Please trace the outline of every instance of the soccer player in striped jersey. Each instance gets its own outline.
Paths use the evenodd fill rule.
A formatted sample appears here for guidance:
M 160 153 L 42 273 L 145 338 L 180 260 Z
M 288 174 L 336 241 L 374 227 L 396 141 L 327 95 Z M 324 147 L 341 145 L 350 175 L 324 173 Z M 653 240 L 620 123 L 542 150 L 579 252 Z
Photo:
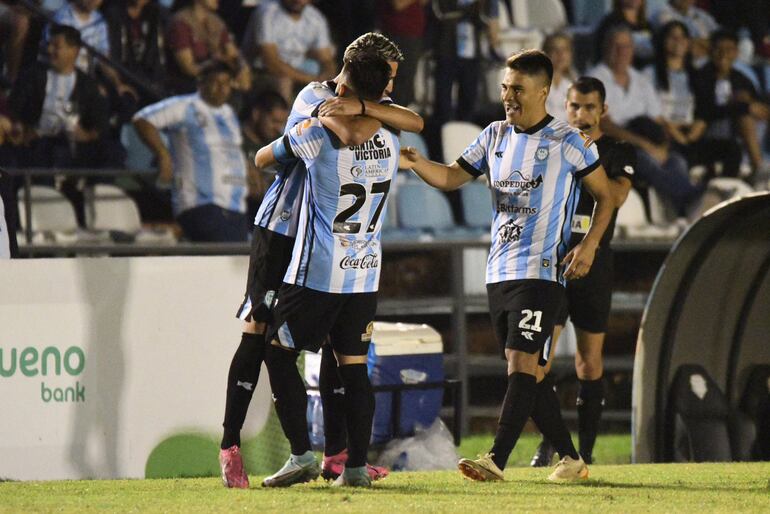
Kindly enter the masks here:
M 605 87 L 601 81 L 593 77 L 581 77 L 568 87 L 565 103 L 568 123 L 572 126 L 584 132 L 596 142 L 602 164 L 608 174 L 610 189 L 614 202 L 613 217 L 601 240 L 590 272 L 583 278 L 568 282 L 566 286 L 567 300 L 557 318 L 552 341 L 557 342 L 568 316 L 572 320 L 577 336 L 577 352 L 575 356 L 575 366 L 579 384 L 577 400 L 579 453 L 587 464 L 592 464 L 592 454 L 604 401 L 602 378 L 603 370 L 602 350 L 611 306 L 613 265 L 613 256 L 610 244 L 613 235 L 616 215 L 631 189 L 636 159 L 634 147 L 602 133 L 599 122 L 607 112 Z M 590 225 L 594 204 L 591 196 L 582 194 L 573 215 L 570 248 L 578 244 Z M 554 451 L 553 446 L 544 438 L 531 462 L 532 467 L 550 466 Z M 538 400 L 554 394 L 549 362 L 546 367 L 539 369 Z M 555 352 L 555 344 L 551 344 L 550 352 Z
M 366 362 L 376 308 L 381 261 L 380 234 L 390 186 L 399 162 L 399 144 L 397 135 L 390 127 L 380 127 L 364 144 L 343 147 L 335 134 L 314 118 L 294 127 L 287 135 L 257 153 L 258 166 L 300 158 L 305 162 L 308 171 L 298 230 L 290 264 L 276 297 L 272 320 L 267 335 L 266 361 L 277 412 L 292 449 L 292 455 L 278 472 L 262 481 L 264 486 L 275 487 L 313 480 L 321 473 L 308 439 L 306 416 L 307 401 L 305 387 L 295 363 L 300 350 L 318 351 L 328 337 L 338 364 L 338 372 L 345 390 L 344 407 L 349 456 L 343 473 L 335 480 L 334 485 L 369 486 L 372 480 L 365 466 L 374 409 L 374 396 L 368 376 Z M 388 81 L 390 70 L 385 59 L 373 55 L 345 63 L 337 88 L 338 96 L 377 99 Z
M 500 95 L 507 119 L 490 124 L 452 165 L 444 165 L 427 160 L 412 148 L 402 150 L 402 167 L 411 167 L 427 183 L 444 190 L 452 190 L 484 174 L 489 182 L 493 204 L 492 242 L 487 265 L 486 280 L 493 327 L 507 363 L 508 382 L 493 448 L 478 460 L 461 459 L 458 466 L 463 475 L 474 480 L 503 480 L 503 469 L 530 415 L 556 447 L 562 459 L 549 478 L 553 480 L 571 480 L 588 477 L 588 469 L 574 448 L 554 395 L 550 401 L 535 402 L 537 394 L 536 371 L 549 355 L 545 346 L 553 330 L 555 319 L 565 297 L 564 281 L 585 276 L 591 267 L 598 244 L 611 218 L 613 206 L 606 175 L 599 161 L 595 144 L 588 136 L 547 114 L 545 106 L 553 73 L 552 62 L 543 52 L 528 49 L 507 59 Z M 592 223 L 582 241 L 567 253 L 572 213 L 579 198 L 581 183 L 597 202 Z
M 245 297 L 236 314 L 244 322 L 241 342 L 233 357 L 229 371 L 220 458 L 223 480 L 227 487 L 248 487 L 248 479 L 243 467 L 240 452 L 240 433 L 254 389 L 258 380 L 265 349 L 265 330 L 275 292 L 280 286 L 291 258 L 305 185 L 306 167 L 302 160 L 278 165 L 275 179 L 266 193 L 254 223 L 251 253 Z M 337 97 L 335 91 L 339 76 L 331 81 L 309 83 L 295 98 L 285 131 L 315 115 L 322 115 L 324 126 L 334 132 L 345 145 L 357 145 L 366 141 L 379 127 L 378 121 L 398 129 L 419 132 L 422 128 L 422 118 L 410 110 L 391 104 L 389 96 L 402 54 L 392 42 L 380 34 L 368 33 L 361 36 L 348 46 L 344 54 L 345 62 L 355 61 L 361 54 L 374 53 L 386 59 L 391 67 L 390 80 L 379 100 L 373 101 Z M 322 351 L 319 389 L 324 407 L 325 438 L 324 477 L 335 478 L 340 473 L 347 457 L 344 421 L 344 394 L 333 353 L 326 345 Z M 384 476 L 387 472 L 382 468 L 369 467 L 373 478 Z

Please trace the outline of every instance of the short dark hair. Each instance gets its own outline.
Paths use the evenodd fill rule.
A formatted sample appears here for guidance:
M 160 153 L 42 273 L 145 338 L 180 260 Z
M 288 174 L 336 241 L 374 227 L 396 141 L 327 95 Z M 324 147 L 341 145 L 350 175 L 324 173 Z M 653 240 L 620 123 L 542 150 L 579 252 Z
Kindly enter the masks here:
M 375 54 L 362 54 L 355 58 L 345 63 L 344 68 L 346 75 L 346 80 L 349 85 L 359 97 L 370 100 L 380 100 L 387 85 L 390 80 L 391 70 L 389 65 L 385 58 Z
M 547 79 L 547 85 L 550 86 L 553 78 L 553 67 L 551 59 L 543 51 L 532 49 L 524 50 L 509 57 L 506 62 L 507 68 L 532 76 L 535 75 L 544 74 Z
M 347 62 L 362 53 L 373 54 L 379 55 L 387 61 L 402 62 L 404 59 L 404 55 L 396 44 L 384 35 L 373 32 L 369 32 L 360 36 L 348 45 L 344 51 L 343 62 Z
M 51 39 L 56 36 L 62 36 L 69 46 L 81 47 L 82 45 L 81 36 L 79 30 L 71 26 L 66 25 L 55 24 L 51 26 L 49 33 Z
M 737 44 L 739 43 L 739 39 L 737 35 L 734 31 L 726 29 L 718 29 L 712 33 L 710 39 L 710 43 L 712 48 L 719 42 L 723 40 L 729 40 Z
M 224 61 L 220 60 L 211 60 L 203 63 L 200 67 L 198 77 L 198 81 L 205 81 L 210 76 L 219 73 L 226 73 L 234 78 L 236 74 L 236 70 L 231 65 Z
M 602 106 L 605 102 L 606 98 L 606 90 L 602 81 L 594 77 L 586 76 L 581 76 L 568 86 L 568 95 L 572 88 L 582 94 L 589 94 L 596 91 L 599 95 Z
M 281 109 L 288 110 L 289 106 L 287 102 L 282 95 L 275 91 L 271 90 L 267 90 L 254 97 L 251 103 L 251 109 L 258 109 L 263 112 L 270 112 L 276 109 Z

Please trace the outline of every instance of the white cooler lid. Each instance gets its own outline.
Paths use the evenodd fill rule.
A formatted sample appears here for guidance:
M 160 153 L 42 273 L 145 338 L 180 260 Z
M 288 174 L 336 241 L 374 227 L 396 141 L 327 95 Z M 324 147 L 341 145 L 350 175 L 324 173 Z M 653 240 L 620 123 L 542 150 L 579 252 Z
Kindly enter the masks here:
M 377 356 L 386 356 L 443 353 L 443 343 L 440 334 L 433 328 L 425 324 L 415 324 L 384 322 L 374 322 L 372 345 Z

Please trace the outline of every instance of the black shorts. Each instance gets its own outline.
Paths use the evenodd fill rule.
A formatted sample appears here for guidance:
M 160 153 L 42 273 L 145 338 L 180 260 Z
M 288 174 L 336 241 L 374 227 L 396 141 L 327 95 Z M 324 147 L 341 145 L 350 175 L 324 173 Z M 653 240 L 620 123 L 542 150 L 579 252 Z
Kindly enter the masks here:
M 503 357 L 507 348 L 532 354 L 540 353 L 540 365 L 546 365 L 549 355 L 549 344 L 557 316 L 566 300 L 563 286 L 557 282 L 534 279 L 526 279 L 501 282 L 487 285 L 491 320 Z
M 243 301 L 239 307 L 235 316 L 245 321 L 269 322 L 269 315 L 275 293 L 281 286 L 287 269 L 290 263 L 295 239 L 275 232 L 259 226 L 254 226 L 251 248 L 246 290 Z
M 565 325 L 568 315 L 576 327 L 587 332 L 596 333 L 606 333 L 611 306 L 611 302 L 613 279 L 613 252 L 608 248 L 601 248 L 597 252 L 591 269 L 587 275 L 580 279 L 568 281 L 566 287 L 566 294 L 567 302 L 557 318 L 557 325 Z
M 277 340 L 284 347 L 299 351 L 303 350 L 317 352 L 328 337 L 334 350 L 342 355 L 367 355 L 373 329 L 373 322 L 377 307 L 377 292 L 342 294 L 323 292 L 305 287 L 284 283 L 278 291 L 272 314 L 273 320 L 269 327 L 266 340 L 270 342 Z

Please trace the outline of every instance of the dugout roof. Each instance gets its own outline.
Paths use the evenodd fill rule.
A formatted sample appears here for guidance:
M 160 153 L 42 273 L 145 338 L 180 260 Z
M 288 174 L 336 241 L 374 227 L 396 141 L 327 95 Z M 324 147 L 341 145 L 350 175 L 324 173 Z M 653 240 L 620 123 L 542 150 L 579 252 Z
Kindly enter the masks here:
M 634 366 L 632 421 L 634 462 L 662 462 L 666 460 L 664 444 L 667 429 L 665 419 L 669 389 L 676 370 L 685 363 L 702 365 L 719 385 L 732 405 L 738 405 L 751 367 L 757 364 L 770 364 L 770 193 L 756 193 L 723 203 L 710 210 L 684 233 L 675 244 L 659 272 L 647 302 L 638 337 Z

